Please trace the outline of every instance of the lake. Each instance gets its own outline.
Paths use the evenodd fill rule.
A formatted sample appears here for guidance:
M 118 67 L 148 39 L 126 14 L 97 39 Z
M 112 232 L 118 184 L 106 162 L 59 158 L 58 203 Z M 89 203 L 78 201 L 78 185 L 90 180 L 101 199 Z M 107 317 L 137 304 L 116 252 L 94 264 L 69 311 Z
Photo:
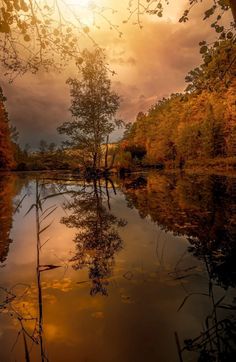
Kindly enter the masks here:
M 108 180 L 86 181 L 77 179 L 74 174 L 0 174 L 0 361 L 101 362 L 144 362 L 213 361 L 236 361 L 236 175 L 211 175 L 150 171 L 130 175 L 122 179 L 114 177 Z

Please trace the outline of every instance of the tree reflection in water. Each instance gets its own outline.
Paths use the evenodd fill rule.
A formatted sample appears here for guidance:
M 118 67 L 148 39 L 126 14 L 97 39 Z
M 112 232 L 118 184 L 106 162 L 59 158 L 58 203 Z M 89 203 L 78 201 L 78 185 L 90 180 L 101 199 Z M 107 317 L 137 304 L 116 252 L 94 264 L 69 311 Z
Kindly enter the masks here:
M 160 230 L 170 231 L 175 235 L 182 236 L 189 242 L 185 255 L 168 274 L 168 281 L 174 279 L 176 284 L 184 287 L 184 296 L 179 306 L 179 313 L 183 313 L 183 324 L 187 323 L 187 335 L 183 337 L 184 329 L 180 328 L 175 334 L 180 361 L 194 360 L 205 361 L 236 361 L 236 323 L 235 319 L 236 305 L 235 301 L 236 271 L 235 261 L 236 253 L 236 217 L 235 201 L 236 179 L 228 177 L 186 175 L 151 173 L 147 176 L 132 176 L 128 179 L 120 180 L 120 186 L 124 193 L 129 207 L 135 207 L 142 218 L 148 216 L 158 225 Z M 47 361 L 44 334 L 43 312 L 45 297 L 42 281 L 43 273 L 57 267 L 56 265 L 42 265 L 41 252 L 46 242 L 44 232 L 50 225 L 49 221 L 56 207 L 53 198 L 51 203 L 47 204 L 46 199 L 68 193 L 68 203 L 64 205 L 68 215 L 61 220 L 68 228 L 75 228 L 75 238 L 76 252 L 71 261 L 75 270 L 87 268 L 92 285 L 90 295 L 108 295 L 107 286 L 113 270 L 116 253 L 122 249 L 123 244 L 119 231 L 126 223 L 111 213 L 110 190 L 116 191 L 109 180 L 94 180 L 89 183 L 72 179 L 71 181 L 37 181 L 33 210 L 37 228 L 37 242 L 33 245 L 37 251 L 36 276 L 37 285 L 20 285 L 7 289 L 1 288 L 0 312 L 9 312 L 9 316 L 18 322 L 19 330 L 17 341 L 21 341 L 26 361 L 32 360 L 31 345 L 37 345 L 35 352 L 42 362 Z M 5 264 L 10 238 L 10 232 L 14 207 L 12 200 L 15 194 L 13 177 L 0 184 L 0 222 L 3 227 L 0 231 L 0 235 L 6 246 L 0 250 L 1 261 Z M 195 309 L 203 307 L 202 329 L 197 330 L 196 334 L 188 331 L 192 330 L 188 320 L 188 306 L 191 302 Z M 201 271 L 195 266 L 184 263 L 185 256 L 190 254 L 201 261 Z M 22 306 L 27 299 L 31 302 L 32 308 Z M 18 208 L 21 203 L 21 199 L 16 203 Z M 133 250 L 136 254 L 136 243 Z M 188 279 L 189 283 L 184 283 Z M 170 287 L 166 285 L 166 290 Z
M 163 174 L 150 173 L 148 177 L 142 176 L 121 181 L 121 186 L 126 196 L 128 206 L 137 208 L 141 217 L 150 216 L 163 230 L 172 232 L 176 235 L 186 237 L 189 242 L 188 251 L 203 262 L 206 271 L 205 275 L 207 283 L 203 291 L 191 292 L 186 291 L 186 295 L 180 307 L 179 311 L 197 295 L 207 299 L 210 304 L 210 313 L 206 315 L 202 330 L 199 335 L 185 340 L 182 347 L 177 332 L 175 334 L 176 342 L 180 361 L 188 360 L 187 352 L 197 352 L 199 361 L 231 361 L 236 360 L 236 299 L 233 289 L 236 285 L 236 179 L 218 176 L 184 175 L 171 174 L 167 175 Z M 187 271 L 176 268 L 172 274 L 176 281 L 191 277 Z
M 66 210 L 70 211 L 70 216 L 63 217 L 62 222 L 68 227 L 77 229 L 74 240 L 76 244 L 76 253 L 72 259 L 74 269 L 79 270 L 87 267 L 89 271 L 89 278 L 92 282 L 90 294 L 94 295 L 98 294 L 107 295 L 107 290 L 108 280 L 111 275 L 114 262 L 114 255 L 121 250 L 123 242 L 117 229 L 126 225 L 125 220 L 115 217 L 110 211 L 110 198 L 109 194 L 108 183 L 112 185 L 114 191 L 114 184 L 109 180 L 105 180 L 105 185 L 101 186 L 101 181 L 97 180 L 93 180 L 92 184 L 86 186 L 79 191 L 73 193 L 72 201 L 65 205 Z M 103 203 L 106 197 L 107 206 Z
M 16 340 L 13 345 L 12 351 L 22 335 L 23 343 L 24 357 L 27 362 L 31 362 L 31 351 L 33 345 L 39 346 L 40 352 L 40 361 L 45 362 L 49 361 L 46 352 L 44 339 L 43 316 L 43 303 L 42 282 L 41 277 L 42 273 L 60 267 L 55 265 L 42 265 L 41 260 L 41 252 L 43 247 L 42 238 L 43 232 L 50 227 L 51 223 L 45 225 L 49 216 L 55 211 L 56 207 L 45 207 L 45 203 L 47 199 L 58 195 L 58 193 L 52 195 L 52 191 L 56 192 L 53 186 L 42 180 L 35 179 L 35 201 L 30 207 L 25 216 L 34 210 L 35 212 L 36 236 L 36 289 L 31 285 L 18 283 L 10 288 L 0 287 L 1 294 L 0 313 L 7 313 L 19 326 Z M 13 202 L 13 195 L 8 192 L 1 202 L 5 201 L 3 211 L 7 217 L 7 223 L 3 223 L 8 227 L 3 228 L 5 237 L 4 242 L 8 246 L 3 250 L 9 250 L 8 242 L 10 241 L 9 236 L 13 215 L 19 210 L 27 193 L 20 200 L 16 200 L 16 206 Z M 35 302 L 34 306 L 36 310 L 32 311 L 27 307 L 28 303 L 27 299 L 31 297 L 35 298 Z M 13 179 L 11 175 L 8 179 L 4 178 L 4 185 L 9 185 L 9 182 L 5 182 Z M 5 260 L 1 256 L 1 261 Z M 5 212 L 9 210 L 9 213 Z
M 12 241 L 10 237 L 10 233 L 12 225 L 12 219 L 14 210 L 14 206 L 13 199 L 16 195 L 18 190 L 17 185 L 17 181 L 16 183 L 17 178 L 15 175 L 9 174 L 1 174 L 0 177 L 0 263 L 4 263 L 7 257 L 9 250 L 9 246 Z

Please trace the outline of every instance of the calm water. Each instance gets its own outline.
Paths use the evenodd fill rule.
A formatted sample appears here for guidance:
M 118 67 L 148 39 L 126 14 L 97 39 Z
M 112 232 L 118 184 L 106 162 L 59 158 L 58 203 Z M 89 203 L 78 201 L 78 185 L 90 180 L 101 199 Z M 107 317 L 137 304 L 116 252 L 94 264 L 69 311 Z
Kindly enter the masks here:
M 143 174 L 137 174 L 122 180 L 116 179 L 97 182 L 87 182 L 76 180 L 70 175 L 1 175 L 0 182 L 0 361 L 99 362 L 131 362 L 220 361 L 236 361 L 236 176 L 183 175 L 150 172 Z

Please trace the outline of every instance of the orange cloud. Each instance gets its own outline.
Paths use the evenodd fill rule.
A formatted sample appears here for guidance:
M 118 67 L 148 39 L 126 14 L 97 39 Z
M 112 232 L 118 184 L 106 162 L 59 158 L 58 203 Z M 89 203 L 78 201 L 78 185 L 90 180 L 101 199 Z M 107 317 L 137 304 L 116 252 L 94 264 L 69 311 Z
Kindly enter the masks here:
M 200 63 L 200 57 L 197 44 L 203 39 L 210 40 L 215 36 L 208 23 L 202 21 L 203 7 L 196 7 L 191 16 L 191 20 L 185 24 L 179 24 L 178 19 L 185 7 L 186 2 L 184 1 L 176 8 L 172 3 L 165 11 L 165 17 L 160 20 L 147 17 L 143 17 L 143 30 L 131 24 L 123 24 L 120 29 L 125 34 L 121 38 L 106 25 L 100 30 L 90 32 L 106 51 L 111 69 L 115 70 L 117 74 L 112 79 L 114 88 L 120 95 L 122 99 L 119 115 L 126 121 L 133 121 L 139 111 L 146 111 L 156 100 L 175 92 L 183 91 L 185 87 L 184 79 L 187 72 Z M 9 85 L 6 79 L 1 79 L 1 84 L 8 99 L 7 105 L 10 118 L 20 131 L 22 144 L 27 142 L 36 147 L 40 139 L 44 138 L 50 141 L 59 142 L 60 138 L 56 130 L 61 123 L 70 117 L 68 110 L 70 102 L 68 88 L 64 83 L 69 76 L 74 76 L 74 69 L 72 66 L 60 74 L 42 72 L 36 75 L 27 74 L 23 77 L 16 79 L 15 83 Z M 125 7 L 120 15 L 114 15 L 114 23 L 122 23 L 125 12 Z M 114 1 L 114 9 L 119 5 Z

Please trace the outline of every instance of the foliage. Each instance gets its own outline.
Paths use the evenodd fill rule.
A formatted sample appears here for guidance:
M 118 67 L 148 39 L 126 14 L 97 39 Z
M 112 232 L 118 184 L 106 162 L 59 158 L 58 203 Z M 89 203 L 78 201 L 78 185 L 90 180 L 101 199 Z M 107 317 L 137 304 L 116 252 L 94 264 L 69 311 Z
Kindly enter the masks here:
M 106 141 L 108 136 L 115 128 L 119 121 L 115 120 L 114 116 L 119 106 L 119 98 L 117 94 L 111 90 L 111 82 L 108 76 L 103 53 L 98 50 L 91 52 L 84 50 L 83 55 L 84 61 L 81 67 L 82 80 L 69 78 L 67 82 L 70 86 L 70 92 L 72 100 L 70 109 L 73 120 L 64 123 L 58 129 L 59 133 L 68 135 L 68 139 L 64 144 L 73 148 L 77 148 L 83 150 L 84 160 L 84 164 L 89 162 L 94 169 L 100 167 L 102 152 L 101 146 Z
M 10 233 L 12 225 L 13 205 L 13 198 L 16 194 L 15 179 L 14 175 L 9 174 L 0 177 L 0 263 L 3 263 L 6 259 L 9 250 L 9 246 L 12 241 L 10 237 Z
M 113 23 L 112 15 L 118 12 L 111 7 L 101 6 L 94 1 L 89 4 L 85 9 L 79 1 L 76 5 L 65 2 L 62 0 L 49 0 L 40 2 L 35 0 L 0 0 L 0 62 L 5 66 L 7 74 L 13 79 L 19 74 L 28 71 L 35 73 L 42 67 L 47 70 L 53 67 L 60 70 L 62 66 L 67 65 L 69 60 L 73 59 L 77 65 L 83 62 L 80 48 L 84 38 L 90 41 L 93 45 L 98 46 L 90 31 L 91 30 L 84 19 L 88 18 L 93 18 L 93 28 L 100 29 L 101 24 L 106 24 L 120 36 L 122 35 L 119 25 Z M 126 23 L 135 18 L 134 23 L 142 27 L 142 16 L 146 14 L 159 17 L 163 17 L 164 5 L 170 2 L 166 0 L 127 0 L 127 6 L 128 14 L 123 23 Z M 206 5 L 205 10 L 203 15 L 203 19 L 213 18 L 212 26 L 218 34 L 225 33 L 232 34 L 233 25 L 226 30 L 221 22 L 224 13 L 231 9 L 236 20 L 236 6 L 234 0 L 211 0 L 209 4 L 205 1 Z M 203 2 L 199 0 L 189 0 L 189 5 L 179 20 L 181 22 L 185 22 L 189 20 L 189 15 L 193 7 Z
M 184 94 L 172 94 L 168 99 L 164 98 L 151 108 L 148 113 L 139 115 L 133 125 L 128 128 L 122 142 L 123 148 L 128 149 L 138 147 L 144 147 L 147 153 L 146 160 L 149 163 L 165 162 L 170 161 L 177 165 L 188 160 L 221 157 L 229 157 L 236 156 L 236 106 L 235 102 L 236 96 L 236 50 L 235 43 L 230 40 L 223 40 L 216 46 L 209 48 L 208 53 L 212 54 L 211 60 L 206 60 L 200 67 L 190 72 L 187 78 L 189 85 Z M 226 67 L 228 69 L 227 76 L 225 72 Z
M 14 166 L 13 149 L 12 143 L 11 140 L 10 128 L 9 124 L 8 117 L 4 104 L 5 99 L 3 96 L 2 90 L 0 87 L 0 170 L 3 169 L 10 169 Z
M 152 0 L 154 1 L 146 0 L 129 0 L 128 11 L 129 13 L 128 18 L 123 22 L 126 23 L 132 18 L 136 18 L 134 24 L 139 25 L 142 29 L 142 16 L 146 14 L 153 16 L 156 16 L 160 18 L 163 16 L 165 5 L 167 5 L 171 2 L 168 0 Z M 219 23 L 225 13 L 230 9 L 232 12 L 235 22 L 236 20 L 236 6 L 234 0 L 211 0 L 210 2 L 206 2 L 208 7 L 205 10 L 203 16 L 203 20 L 205 20 L 213 17 L 214 19 L 211 25 L 216 31 L 218 34 L 224 30 L 224 26 Z M 188 0 L 188 5 L 179 20 L 180 23 L 189 21 L 189 16 L 193 8 L 198 5 L 203 1 L 201 0 Z
M 116 158 L 115 165 L 116 168 L 119 169 L 123 168 L 125 169 L 129 169 L 133 166 L 132 157 L 131 153 L 127 151 L 119 150 L 119 152 Z
M 176 235 L 187 237 L 189 242 L 189 251 L 202 260 L 208 262 L 208 269 L 212 278 L 221 286 L 225 289 L 236 286 L 235 264 L 234 261 L 236 253 L 235 232 L 236 221 L 234 216 L 235 204 L 235 198 L 231 196 L 235 194 L 236 181 L 234 177 L 230 177 L 210 175 L 185 174 L 181 175 L 174 173 L 166 174 L 157 173 L 152 171 L 147 175 L 143 176 L 147 181 L 141 183 L 135 174 L 130 178 L 121 180 L 121 186 L 130 207 L 135 207 L 139 212 L 140 216 L 144 218 L 149 216 L 153 222 L 157 223 L 163 230 L 172 232 Z
M 80 48 L 84 38 L 90 41 L 91 44 L 98 46 L 90 34 L 90 29 L 86 23 L 85 19 L 92 16 L 94 20 L 94 27 L 98 27 L 98 19 L 100 19 L 121 35 L 118 27 L 111 22 L 108 14 L 115 11 L 110 9 L 94 4 L 85 9 L 82 4 L 71 4 L 62 0 L 49 0 L 45 1 L 27 0 L 0 0 L 0 62 L 5 66 L 7 74 L 13 79 L 18 74 L 28 71 L 35 73 L 42 67 L 47 70 L 53 67 L 60 70 L 62 66 L 67 65 L 69 60 L 73 59 L 76 64 L 81 64 L 83 60 Z
M 213 46 L 207 46 L 205 42 L 200 42 L 200 51 L 202 51 L 203 63 L 202 65 L 189 72 L 185 79 L 188 84 L 186 91 L 191 92 L 195 91 L 200 92 L 205 89 L 210 91 L 229 87 L 235 79 L 236 71 L 236 39 L 225 39 L 223 36 L 223 39 L 214 43 Z
M 124 227 L 126 223 L 123 219 L 119 219 L 110 212 L 108 183 L 106 179 L 106 191 L 108 206 L 108 210 L 104 204 L 104 189 L 98 181 L 94 180 L 91 186 L 74 193 L 72 201 L 67 203 L 65 209 L 71 213 L 69 216 L 65 216 L 62 221 L 67 227 L 76 229 L 76 234 L 74 240 L 76 247 L 76 252 L 71 260 L 76 271 L 87 267 L 89 272 L 89 278 L 92 282 L 91 295 L 101 294 L 107 296 L 107 291 L 108 279 L 111 278 L 115 255 L 122 249 L 123 242 L 119 234 L 119 228 Z

